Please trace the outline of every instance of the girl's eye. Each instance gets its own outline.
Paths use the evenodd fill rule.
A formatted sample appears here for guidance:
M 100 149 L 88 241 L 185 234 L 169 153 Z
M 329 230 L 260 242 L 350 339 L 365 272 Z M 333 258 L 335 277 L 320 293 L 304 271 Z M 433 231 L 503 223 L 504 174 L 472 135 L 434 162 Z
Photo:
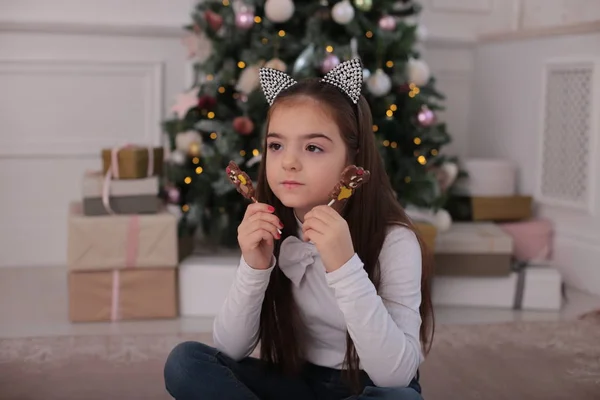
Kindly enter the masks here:
M 277 143 L 270 143 L 268 146 L 269 149 L 271 150 L 275 150 L 275 151 L 280 149 L 281 147 L 281 145 Z
M 321 152 L 324 151 L 320 148 L 314 145 L 308 145 L 307 148 L 308 151 L 311 152 Z

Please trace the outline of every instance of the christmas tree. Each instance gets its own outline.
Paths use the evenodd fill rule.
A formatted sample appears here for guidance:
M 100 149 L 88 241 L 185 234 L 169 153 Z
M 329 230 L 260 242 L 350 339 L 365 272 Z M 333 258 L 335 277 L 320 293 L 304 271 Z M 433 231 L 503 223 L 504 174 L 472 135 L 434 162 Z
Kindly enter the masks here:
M 442 109 L 443 96 L 435 89 L 435 81 L 419 52 L 425 32 L 417 19 L 422 7 L 413 0 L 358 0 L 294 2 L 290 0 L 204 0 L 195 6 L 185 41 L 194 62 L 194 78 L 191 88 L 179 96 L 172 109 L 173 116 L 164 123 L 171 149 L 168 160 L 165 192 L 170 202 L 181 209 L 180 232 L 192 232 L 199 227 L 204 235 L 223 245 L 236 244 L 237 229 L 248 203 L 232 186 L 223 170 L 232 159 L 255 180 L 261 158 L 264 124 L 268 105 L 259 87 L 259 69 L 264 66 L 284 71 L 297 80 L 305 77 L 322 76 L 342 61 L 359 56 L 364 66 L 364 94 L 371 106 L 374 120 L 373 134 L 377 136 L 381 154 L 399 200 L 404 206 L 436 211 L 445 204 L 448 186 L 456 175 L 456 167 L 439 150 L 450 141 L 445 124 L 436 120 L 436 112 Z M 211 48 L 208 53 L 198 50 L 208 39 Z

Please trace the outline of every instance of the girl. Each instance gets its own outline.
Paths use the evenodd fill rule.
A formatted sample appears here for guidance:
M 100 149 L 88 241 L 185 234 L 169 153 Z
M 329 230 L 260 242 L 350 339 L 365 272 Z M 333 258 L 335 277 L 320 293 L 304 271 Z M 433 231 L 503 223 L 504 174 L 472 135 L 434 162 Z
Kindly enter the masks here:
M 235 281 L 213 326 L 214 348 L 197 342 L 180 343 L 167 358 L 164 374 L 167 391 L 177 400 L 194 399 L 421 399 L 418 369 L 431 344 L 433 318 L 428 287 L 429 263 L 419 236 L 396 200 L 374 139 L 370 109 L 360 90 L 362 86 L 362 65 L 357 59 L 339 65 L 322 79 L 310 79 L 298 82 L 278 70 L 262 69 L 260 75 L 261 85 L 271 106 L 268 115 L 264 157 L 260 168 L 257 189 L 258 203 L 249 205 L 237 233 L 242 254 Z M 340 213 L 328 206 L 329 194 L 346 166 L 353 163 L 371 172 L 371 179 L 354 193 Z M 249 357 L 260 342 L 260 359 Z

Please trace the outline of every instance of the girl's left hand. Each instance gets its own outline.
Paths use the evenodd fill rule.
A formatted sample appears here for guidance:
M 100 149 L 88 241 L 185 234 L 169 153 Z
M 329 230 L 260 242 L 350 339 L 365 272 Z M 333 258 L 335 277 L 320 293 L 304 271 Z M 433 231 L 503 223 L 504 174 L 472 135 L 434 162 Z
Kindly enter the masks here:
M 351 259 L 355 252 L 353 245 L 351 236 L 347 222 L 339 213 L 332 208 L 326 205 L 322 205 L 314 208 L 305 215 L 303 226 L 304 241 L 312 241 L 316 246 L 327 272 L 332 272 L 340 268 Z

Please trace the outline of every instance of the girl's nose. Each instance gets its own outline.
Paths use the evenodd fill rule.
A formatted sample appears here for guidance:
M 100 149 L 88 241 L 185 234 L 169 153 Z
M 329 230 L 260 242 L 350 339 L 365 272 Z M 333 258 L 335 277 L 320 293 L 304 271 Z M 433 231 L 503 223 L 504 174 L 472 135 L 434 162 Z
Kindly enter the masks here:
M 282 162 L 282 167 L 287 170 L 300 170 L 301 168 L 301 164 L 297 156 L 291 152 L 287 151 L 284 155 Z

